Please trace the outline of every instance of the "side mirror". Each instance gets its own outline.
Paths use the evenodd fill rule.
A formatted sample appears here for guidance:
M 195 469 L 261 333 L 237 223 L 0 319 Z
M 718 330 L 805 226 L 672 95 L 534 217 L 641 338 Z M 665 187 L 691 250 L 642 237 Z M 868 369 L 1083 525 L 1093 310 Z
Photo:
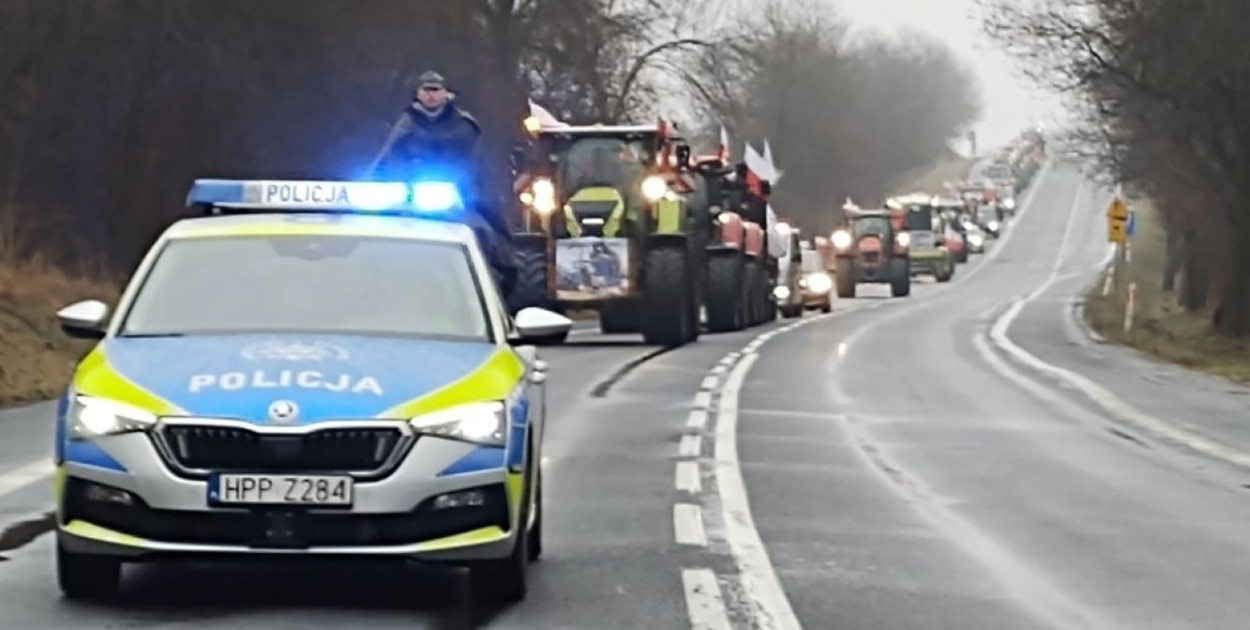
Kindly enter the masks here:
M 57 312 L 57 317 L 62 330 L 67 336 L 82 339 L 102 339 L 105 335 L 105 325 L 109 312 L 109 307 L 103 302 L 96 300 L 86 300 L 66 307 Z
M 545 309 L 534 307 L 528 307 L 519 311 L 515 317 L 514 322 L 520 341 L 534 341 L 566 335 L 572 329 L 573 321 L 563 316 Z
M 772 193 L 772 185 L 770 181 L 761 181 L 761 191 L 764 196 L 770 196 Z
M 743 180 L 747 177 L 749 170 L 745 163 L 736 163 L 734 169 L 734 171 L 737 177 L 741 180 Z

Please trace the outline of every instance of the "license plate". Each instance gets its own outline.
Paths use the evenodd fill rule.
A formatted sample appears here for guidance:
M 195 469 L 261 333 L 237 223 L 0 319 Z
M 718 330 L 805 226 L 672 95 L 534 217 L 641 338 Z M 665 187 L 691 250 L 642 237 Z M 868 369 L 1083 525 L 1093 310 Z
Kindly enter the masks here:
M 347 476 L 271 475 L 255 474 L 221 474 L 211 477 L 209 484 L 209 503 L 217 505 L 292 505 L 342 507 L 351 506 L 353 502 L 353 479 Z

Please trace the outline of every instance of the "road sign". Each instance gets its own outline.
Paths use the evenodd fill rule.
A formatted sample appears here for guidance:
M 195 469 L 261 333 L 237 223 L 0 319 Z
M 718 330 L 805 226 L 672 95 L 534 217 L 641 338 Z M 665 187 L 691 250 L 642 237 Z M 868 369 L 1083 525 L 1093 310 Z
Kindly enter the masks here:
M 1126 203 L 1117 195 L 1113 200 L 1107 211 L 1106 216 L 1111 219 L 1123 221 L 1128 219 L 1130 212 Z
M 1108 241 L 1121 244 L 1126 243 L 1130 234 L 1130 219 L 1131 213 L 1126 204 L 1120 196 L 1116 195 L 1113 199 L 1106 213 L 1108 224 Z
M 1126 227 L 1126 222 L 1111 220 L 1108 225 L 1108 241 L 1116 243 L 1123 244 L 1127 242 L 1128 238 Z

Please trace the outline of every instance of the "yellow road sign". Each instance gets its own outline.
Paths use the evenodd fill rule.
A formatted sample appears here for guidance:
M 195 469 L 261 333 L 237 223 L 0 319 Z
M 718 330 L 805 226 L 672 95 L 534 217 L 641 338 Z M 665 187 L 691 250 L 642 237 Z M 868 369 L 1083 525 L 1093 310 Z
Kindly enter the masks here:
M 1117 196 L 1113 200 L 1107 211 L 1106 216 L 1113 220 L 1127 221 L 1129 214 L 1129 210 L 1127 205 L 1121 198 Z
M 1128 235 L 1127 224 L 1127 218 L 1123 219 L 1119 219 L 1108 216 L 1108 241 L 1116 243 L 1123 244 L 1127 242 Z

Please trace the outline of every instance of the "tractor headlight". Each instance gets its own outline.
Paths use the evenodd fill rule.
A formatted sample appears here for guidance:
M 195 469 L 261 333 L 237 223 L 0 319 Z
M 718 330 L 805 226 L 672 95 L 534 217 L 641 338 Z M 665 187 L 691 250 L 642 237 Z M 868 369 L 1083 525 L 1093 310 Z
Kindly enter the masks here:
M 551 214 L 556 208 L 555 187 L 551 180 L 546 178 L 538 178 L 532 185 L 532 200 L 530 204 L 534 209 L 538 213 L 545 216 Z
M 831 236 L 831 241 L 835 248 L 840 249 L 848 249 L 852 244 L 853 240 L 851 234 L 844 230 L 837 230 Z
M 157 419 L 155 414 L 121 403 L 106 399 L 80 395 L 76 396 L 68 412 L 70 435 L 72 439 L 82 439 L 133 432 L 146 431 L 154 425 Z
M 910 233 L 906 232 L 901 232 L 896 235 L 896 243 L 901 247 L 905 248 L 909 247 L 911 242 L 911 238 Z
M 778 286 L 774 288 L 773 293 L 775 299 L 780 302 L 784 302 L 790 298 L 791 292 L 789 288 L 785 286 Z
M 668 184 L 661 176 L 655 175 L 651 175 L 644 179 L 641 186 L 641 190 L 645 198 L 652 202 L 656 202 L 663 198 L 668 191 Z
M 503 402 L 491 402 L 466 404 L 412 418 L 409 423 L 418 433 L 490 446 L 504 446 L 507 432 L 506 409 Z

